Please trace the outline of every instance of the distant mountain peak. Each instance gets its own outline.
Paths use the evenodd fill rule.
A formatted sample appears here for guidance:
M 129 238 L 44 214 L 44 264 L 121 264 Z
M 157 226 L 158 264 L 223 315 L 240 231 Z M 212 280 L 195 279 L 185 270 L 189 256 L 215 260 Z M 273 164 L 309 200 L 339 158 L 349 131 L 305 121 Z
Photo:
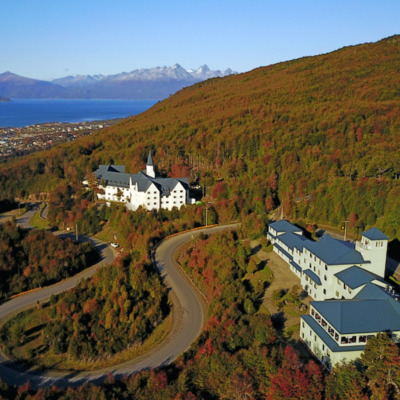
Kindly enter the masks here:
M 222 77 L 234 73 L 229 69 L 223 72 L 219 70 L 213 71 L 205 64 L 194 70 L 187 70 L 177 63 L 170 67 L 165 66 L 150 68 L 144 68 L 112 75 L 70 75 L 47 82 L 19 76 L 8 71 L 0 74 L 0 88 L 7 97 L 16 98 L 62 98 L 105 99 L 162 99 L 185 87 L 204 80 L 217 77 Z

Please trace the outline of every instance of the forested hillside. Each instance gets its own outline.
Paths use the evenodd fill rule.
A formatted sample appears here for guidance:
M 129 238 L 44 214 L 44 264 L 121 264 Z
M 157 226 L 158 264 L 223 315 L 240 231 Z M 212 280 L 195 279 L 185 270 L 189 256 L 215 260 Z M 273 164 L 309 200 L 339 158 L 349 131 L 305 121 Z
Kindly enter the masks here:
M 344 48 L 328 54 L 300 59 L 254 70 L 244 74 L 209 80 L 185 89 L 140 115 L 86 138 L 43 153 L 38 153 L 2 166 L 0 170 L 0 192 L 4 198 L 52 189 L 61 179 L 72 186 L 102 163 L 126 164 L 126 170 L 134 173 L 143 168 L 147 151 L 151 148 L 161 172 L 178 175 L 189 172 L 191 180 L 206 186 L 207 191 L 213 198 L 213 208 L 226 219 L 232 214 L 268 211 L 283 203 L 285 216 L 340 226 L 344 219 L 349 219 L 351 227 L 355 232 L 377 224 L 391 238 L 400 236 L 400 156 L 400 36 L 394 36 L 375 43 Z

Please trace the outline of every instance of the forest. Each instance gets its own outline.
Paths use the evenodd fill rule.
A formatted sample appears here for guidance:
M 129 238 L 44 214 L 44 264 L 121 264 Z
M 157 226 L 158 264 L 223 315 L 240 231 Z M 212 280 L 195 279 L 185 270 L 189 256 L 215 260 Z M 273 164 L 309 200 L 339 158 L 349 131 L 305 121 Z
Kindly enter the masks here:
M 97 254 L 90 242 L 76 244 L 69 239 L 62 239 L 49 232 L 41 230 L 28 231 L 18 227 L 13 220 L 0 225 L 0 298 L 6 298 L 20 292 L 51 284 L 73 275 L 91 265 L 97 260 Z
M 358 365 L 346 364 L 337 366 L 330 374 L 309 356 L 304 358 L 300 343 L 288 339 L 275 329 L 270 316 L 259 312 L 259 301 L 264 288 L 251 286 L 245 277 L 250 254 L 246 244 L 233 231 L 209 236 L 203 235 L 184 247 L 179 254 L 179 259 L 186 272 L 195 280 L 206 296 L 208 307 L 207 321 L 198 339 L 191 345 L 190 349 L 169 366 L 139 373 L 116 381 L 110 373 L 102 385 L 86 384 L 78 388 L 58 389 L 54 387 L 34 391 L 28 383 L 18 388 L 0 384 L 0 395 L 5 398 L 34 399 L 141 399 L 189 400 L 204 399 L 257 399 L 280 400 L 292 399 L 313 400 L 367 400 L 371 399 L 392 400 L 399 399 L 400 371 L 400 350 L 385 333 L 370 340 Z M 193 256 L 197 262 L 191 262 Z
M 193 184 L 200 185 L 209 196 L 218 215 L 223 214 L 222 219 L 234 219 L 242 213 L 270 211 L 283 204 L 285 216 L 291 219 L 302 219 L 310 223 L 326 223 L 340 227 L 343 220 L 350 220 L 349 228 L 355 233 L 376 225 L 392 239 L 400 236 L 399 197 L 400 160 L 398 156 L 400 121 L 400 79 L 397 67 L 400 61 L 400 36 L 394 36 L 377 42 L 343 48 L 328 54 L 304 58 L 256 69 L 247 73 L 206 81 L 184 89 L 140 115 L 130 118 L 81 140 L 4 164 L 0 168 L 0 192 L 5 200 L 60 188 L 60 200 L 65 202 L 72 222 L 82 217 L 69 203 L 70 192 L 80 191 L 80 182 L 101 164 L 113 163 L 126 165 L 126 170 L 135 173 L 143 168 L 148 150 L 153 150 L 154 160 L 162 175 L 188 175 Z
M 50 304 L 36 313 L 35 317 L 38 323 L 28 328 L 29 316 L 34 313 L 31 309 L 18 318 L 12 319 L 3 326 L 0 332 L 1 342 L 5 351 L 15 358 L 17 349 L 32 340 L 24 332 L 34 331 L 40 335 L 35 348 L 31 347 L 17 358 L 30 364 L 49 367 L 49 361 L 59 368 L 65 358 L 74 361 L 87 362 L 101 358 L 107 358 L 126 349 L 130 346 L 139 346 L 153 331 L 169 313 L 167 290 L 149 261 L 144 259 L 137 260 L 127 256 L 117 260 L 114 264 L 100 269 L 91 279 L 80 282 L 77 287 L 59 295 L 50 297 Z
M 108 232 L 115 235 L 131 261 L 120 260 L 116 273 L 120 279 L 112 306 L 91 281 L 82 284 L 79 290 L 52 299 L 52 308 L 60 308 L 60 319 L 53 313 L 54 325 L 49 324 L 49 341 L 61 335 L 60 352 L 69 358 L 82 351 L 88 359 L 99 351 L 112 354 L 121 348 L 118 342 L 98 339 L 107 337 L 106 319 L 114 323 L 122 318 L 120 336 L 127 339 L 136 328 L 135 296 L 126 308 L 131 268 L 147 266 L 149 253 L 159 239 L 185 229 L 204 225 L 206 212 L 209 224 L 242 221 L 241 231 L 201 237 L 181 250 L 179 257 L 181 265 L 204 294 L 208 304 L 207 322 L 198 340 L 170 366 L 133 375 L 117 382 L 111 374 L 100 386 L 86 384 L 79 388 L 32 390 L 28 383 L 18 388 L 1 383 L 0 395 L 6 398 L 37 399 L 120 398 L 149 399 L 311 399 L 315 400 L 366 399 L 399 399 L 400 356 L 398 347 L 384 334 L 370 341 L 359 364 L 338 366 L 329 374 L 307 353 L 306 357 L 299 343 L 286 337 L 259 308 L 264 287 L 251 284 L 244 276 L 254 268 L 245 239 L 263 236 L 268 222 L 268 213 L 282 206 L 285 217 L 310 224 L 323 223 L 340 227 L 344 219 L 350 221 L 348 226 L 354 235 L 375 225 L 392 239 L 400 239 L 400 161 L 399 155 L 400 107 L 400 35 L 377 42 L 348 47 L 323 55 L 303 58 L 258 69 L 239 75 L 209 80 L 184 89 L 145 112 L 92 135 L 47 151 L 33 154 L 0 165 L 0 199 L 5 201 L 48 193 L 50 223 L 61 228 L 77 226 L 82 233 Z M 122 206 L 100 207 L 95 202 L 96 187 L 86 192 L 81 183 L 101 164 L 123 164 L 131 174 L 143 170 L 149 149 L 162 176 L 188 176 L 192 184 L 205 194 L 202 204 L 161 213 L 129 212 Z M 162 299 L 154 316 L 144 314 L 141 321 L 160 321 Z M 89 344 L 79 347 L 72 339 L 77 335 Z M 151 323 L 143 322 L 145 329 L 136 331 L 148 334 Z M 76 315 L 76 324 L 62 322 Z M 79 300 L 79 307 L 73 310 L 70 302 Z

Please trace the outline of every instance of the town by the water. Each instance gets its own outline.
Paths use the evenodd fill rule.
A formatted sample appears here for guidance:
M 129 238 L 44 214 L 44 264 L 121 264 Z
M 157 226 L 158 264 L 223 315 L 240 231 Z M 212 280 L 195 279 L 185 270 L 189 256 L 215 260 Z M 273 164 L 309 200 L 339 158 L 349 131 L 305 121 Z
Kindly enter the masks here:
M 11 127 L 0 127 L 0 162 L 8 159 L 14 157 L 25 155 L 33 152 L 51 148 L 67 141 L 73 141 L 81 137 L 89 135 L 95 131 L 104 128 L 109 127 L 119 122 L 122 119 L 112 119 L 112 120 L 69 123 L 47 123 L 31 125 L 17 128 Z

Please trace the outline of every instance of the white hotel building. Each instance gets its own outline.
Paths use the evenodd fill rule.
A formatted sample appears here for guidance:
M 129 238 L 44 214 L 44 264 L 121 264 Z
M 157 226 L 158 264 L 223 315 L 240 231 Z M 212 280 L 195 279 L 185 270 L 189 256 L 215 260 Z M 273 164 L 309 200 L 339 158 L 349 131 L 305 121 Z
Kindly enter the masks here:
M 388 239 L 379 229 L 373 228 L 363 233 L 361 241 L 354 244 L 335 239 L 326 234 L 317 242 L 311 241 L 303 235 L 302 230 L 287 221 L 283 220 L 270 224 L 267 236 L 273 244 L 274 251 L 289 264 L 291 270 L 300 278 L 303 289 L 313 298 L 320 301 L 311 302 L 309 315 L 301 316 L 300 336 L 318 358 L 330 367 L 341 361 L 352 361 L 360 356 L 368 340 L 371 336 L 384 331 L 389 333 L 395 341 L 400 341 L 400 302 L 392 287 L 384 280 Z
M 104 200 L 108 202 L 114 202 L 125 203 L 127 208 L 134 211 L 141 207 L 150 210 L 158 210 L 163 209 L 172 210 L 174 207 L 179 208 L 187 204 L 194 204 L 195 200 L 190 198 L 189 191 L 188 178 L 166 178 L 156 177 L 153 160 L 150 152 L 149 154 L 145 170 L 135 174 L 131 174 L 125 173 L 125 166 L 121 165 L 101 165 L 94 173 L 97 179 L 99 189 L 101 189 L 101 193 L 97 194 L 98 199 Z

